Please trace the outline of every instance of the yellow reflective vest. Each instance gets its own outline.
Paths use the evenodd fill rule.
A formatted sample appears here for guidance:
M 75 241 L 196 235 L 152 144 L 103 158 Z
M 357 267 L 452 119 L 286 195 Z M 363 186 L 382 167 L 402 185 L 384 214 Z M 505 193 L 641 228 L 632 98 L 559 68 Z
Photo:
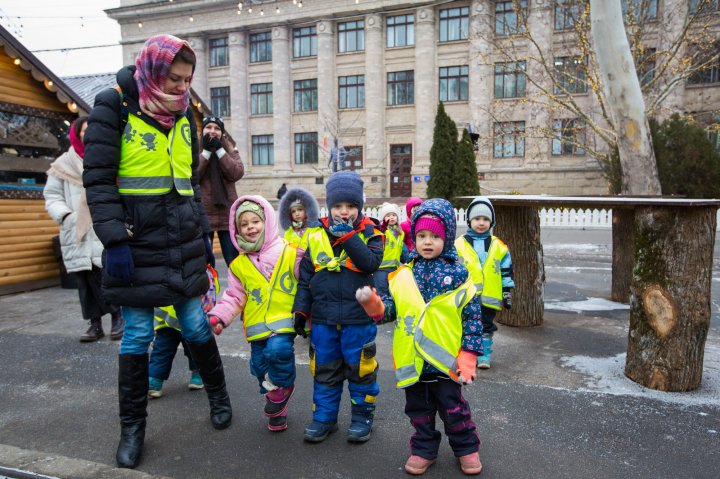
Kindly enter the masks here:
M 156 195 L 169 193 L 174 187 L 180 195 L 190 196 L 194 194 L 191 182 L 192 170 L 192 157 L 191 128 L 188 120 L 184 115 L 177 121 L 167 135 L 155 127 L 143 121 L 133 113 L 128 113 L 128 121 L 121 137 L 121 158 L 118 171 L 118 192 L 124 195 Z
M 400 259 L 402 254 L 402 250 L 404 242 L 404 232 L 400 231 L 399 236 L 396 236 L 389 228 L 385 233 L 385 241 L 383 253 L 383 259 L 379 269 L 383 269 L 396 270 L 400 265 Z
M 481 264 L 478 256 L 472 245 L 463 237 L 456 238 L 455 245 L 459 256 L 468 270 L 471 278 L 477 290 L 477 294 L 481 295 L 481 301 L 483 305 L 489 308 L 500 310 L 502 306 L 502 287 L 501 262 L 508 250 L 506 244 L 501 240 L 495 236 L 491 236 L 491 242 L 486 259 L 485 264 Z
M 404 265 L 390 275 L 389 288 L 396 304 L 397 318 L 393 338 L 393 357 L 397 387 L 404 388 L 418 382 L 425 362 L 429 363 L 458 383 L 457 357 L 461 349 L 463 330 L 461 313 L 463 309 L 474 297 L 475 289 L 470 278 L 457 289 L 438 295 L 426 304 L 423 299 L 413 275 L 411 265 Z
M 291 227 L 284 231 L 284 237 L 289 244 L 297 246 L 304 251 L 307 250 L 308 239 L 308 235 L 310 228 L 306 228 L 301 237 L 298 233 Z
M 265 277 L 250 260 L 246 254 L 240 254 L 230 265 L 230 269 L 242 283 L 247 296 L 243 317 L 243 324 L 247 341 L 254 341 L 266 338 L 273 333 L 294 333 L 292 310 L 293 303 L 297 288 L 297 279 L 294 273 L 294 268 L 297 252 L 297 247 L 286 243 L 269 281 Z
M 322 227 L 308 228 L 308 245 L 310 249 L 315 272 L 325 269 L 334 272 L 340 272 L 340 268 L 344 267 L 353 271 L 362 272 L 356 267 L 343 249 L 338 257 L 334 256 L 333 250 L 327 235 Z M 366 245 L 372 237 L 382 234 L 377 229 L 374 234 L 367 236 L 362 232 L 357 233 Z

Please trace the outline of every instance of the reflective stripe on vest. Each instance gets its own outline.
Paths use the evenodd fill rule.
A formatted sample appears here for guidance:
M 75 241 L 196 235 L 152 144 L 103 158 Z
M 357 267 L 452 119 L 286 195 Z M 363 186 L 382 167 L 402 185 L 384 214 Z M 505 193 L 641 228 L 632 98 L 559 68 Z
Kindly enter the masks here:
M 507 246 L 497 237 L 491 235 L 491 242 L 485 263 L 481 265 L 479 258 L 472 245 L 463 237 L 456 238 L 455 245 L 459 256 L 470 273 L 470 277 L 475 285 L 477 293 L 481 295 L 481 301 L 484 306 L 498 310 L 502 308 L 502 285 L 501 262 L 508 250 Z
M 294 333 L 292 308 L 297 286 L 297 280 L 294 274 L 294 267 L 298 248 L 286 243 L 269 281 L 265 277 L 250 260 L 246 254 L 240 254 L 230 265 L 231 272 L 242 282 L 247 296 L 243 318 L 243 324 L 247 341 L 259 340 L 267 337 L 274 332 L 279 333 Z
M 389 269 L 393 270 L 400 266 L 400 259 L 402 254 L 402 250 L 404 237 L 404 233 L 400 232 L 399 236 L 395 238 L 395 234 L 389 229 L 385 233 L 385 241 L 383 255 L 383 259 L 379 269 Z
M 328 236 L 321 227 L 308 228 L 308 246 L 311 252 L 311 258 L 314 265 L 315 272 L 325 269 L 334 272 L 340 272 L 340 268 L 344 267 L 353 271 L 362 272 L 356 267 L 343 249 L 339 256 L 335 257 Z M 362 232 L 357 233 L 365 244 L 373 237 L 377 235 L 381 235 L 381 233 L 374 234 L 368 237 Z
M 306 228 L 302 236 L 298 235 L 296 231 L 291 227 L 284 232 L 284 237 L 288 242 L 289 244 L 297 246 L 304 251 L 307 250 L 308 238 L 308 233 L 311 228 Z
M 174 125 L 168 135 L 132 114 L 128 114 L 128 120 L 121 141 L 121 159 L 118 171 L 118 189 L 120 194 L 133 195 L 166 194 L 174 187 L 180 195 L 190 196 L 194 194 L 191 182 L 192 170 L 192 152 L 190 123 L 184 115 Z
M 461 310 L 468 304 L 475 294 L 475 289 L 470 278 L 458 288 L 435 297 L 426 305 L 416 283 L 410 266 L 402 266 L 395 272 L 390 275 L 389 287 L 396 304 L 397 318 L 393 339 L 393 356 L 397 385 L 400 389 L 418 382 L 423 366 L 423 362 L 427 362 L 454 380 L 459 382 L 456 358 L 460 350 L 462 339 L 462 325 Z
M 168 306 L 166 307 L 158 307 L 154 308 L 154 330 L 170 327 L 180 331 L 181 329 L 179 321 L 176 316 L 176 314 L 173 306 Z

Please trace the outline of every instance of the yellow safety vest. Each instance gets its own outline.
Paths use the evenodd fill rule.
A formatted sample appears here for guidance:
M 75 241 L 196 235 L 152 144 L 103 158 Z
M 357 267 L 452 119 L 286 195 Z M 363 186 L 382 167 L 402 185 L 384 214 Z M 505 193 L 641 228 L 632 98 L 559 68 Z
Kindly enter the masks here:
M 469 271 L 470 277 L 475 285 L 478 294 L 481 295 L 481 301 L 483 305 L 489 308 L 500 310 L 502 306 L 502 287 L 501 262 L 508 250 L 506 244 L 493 235 L 485 264 L 481 264 L 478 256 L 472 245 L 463 236 L 456 239 L 455 244 L 458 254 L 463 263 Z
M 164 307 L 154 307 L 154 330 L 156 331 L 163 328 L 171 327 L 181 332 L 181 328 L 175 311 L 173 306 L 168 306 Z M 212 292 L 214 293 L 213 298 L 219 296 L 221 290 L 218 276 L 216 271 L 208 265 L 208 269 L 212 271 L 212 273 L 207 273 L 212 276 L 213 284 L 205 295 L 207 297 Z M 214 299 L 210 304 L 214 305 Z M 209 307 L 204 311 L 209 311 Z
M 353 271 L 362 272 L 356 267 L 343 249 L 339 256 L 335 257 L 331 244 L 327 235 L 321 227 L 308 228 L 308 245 L 310 249 L 315 272 L 325 269 L 334 272 L 340 272 L 340 268 L 344 267 Z M 376 229 L 375 233 L 367 237 L 361 232 L 357 233 L 366 245 L 371 238 L 382 234 Z
M 121 159 L 118 171 L 118 189 L 120 194 L 129 195 L 157 195 L 169 193 L 173 187 L 183 196 L 193 196 L 194 192 L 191 184 L 192 168 L 192 154 L 191 129 L 188 119 L 184 116 L 177 121 L 167 135 L 155 127 L 143 121 L 136 115 L 128 112 L 128 121 L 121 138 Z
M 284 234 L 284 238 L 288 241 L 289 244 L 297 246 L 304 251 L 307 250 L 308 238 L 308 233 L 311 228 L 306 228 L 302 236 L 298 235 L 294 228 L 291 227 L 286 230 Z
M 248 341 L 254 341 L 266 338 L 273 333 L 294 333 L 292 310 L 293 303 L 297 288 L 297 279 L 294 274 L 294 268 L 297 251 L 297 247 L 286 244 L 276 264 L 269 282 L 245 254 L 240 254 L 230 265 L 230 269 L 242 283 L 247 296 L 243 318 L 243 323 L 246 337 Z
M 396 270 L 400 265 L 400 260 L 402 252 L 404 236 L 404 232 L 400 232 L 398 238 L 389 228 L 385 233 L 385 242 L 382 262 L 379 269 L 383 269 Z
M 461 349 L 463 329 L 461 311 L 474 298 L 475 288 L 469 278 L 465 283 L 456 289 L 437 296 L 426 304 L 423 299 L 412 272 L 411 265 L 404 265 L 390 275 L 389 288 L 396 305 L 397 319 L 393 337 L 393 357 L 397 387 L 404 388 L 418 382 L 424 363 L 427 362 L 459 383 L 457 371 L 457 357 Z

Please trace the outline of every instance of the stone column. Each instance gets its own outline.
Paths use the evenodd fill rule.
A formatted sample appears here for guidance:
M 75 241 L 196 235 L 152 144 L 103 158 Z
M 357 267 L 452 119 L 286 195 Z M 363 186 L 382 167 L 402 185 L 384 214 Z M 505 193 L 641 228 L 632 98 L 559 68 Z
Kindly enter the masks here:
M 420 8 L 416 14 L 415 19 L 415 99 L 416 125 L 413 168 L 413 174 L 426 175 L 429 169 L 430 151 L 432 144 L 434 118 L 437 110 L 438 96 L 436 58 L 436 47 L 434 10 L 430 8 Z
M 338 96 L 336 82 L 334 36 L 334 22 L 325 20 L 318 22 L 316 30 L 318 38 L 317 63 L 318 109 L 317 131 L 318 131 L 319 150 L 318 167 L 324 169 L 328 163 L 334 137 L 340 137 L 340 127 L 337 106 L 337 100 Z M 327 137 L 327 146 L 324 146 L 323 137 Z
M 370 168 L 382 175 L 386 175 L 389 162 L 389 153 L 387 149 L 385 138 L 385 117 L 384 66 L 383 24 L 381 15 L 371 14 L 365 18 L 365 112 L 366 117 L 365 160 L 366 167 Z
M 272 28 L 272 53 L 273 59 L 272 63 L 273 79 L 273 126 L 274 142 L 275 174 L 287 174 L 292 171 L 293 157 L 291 135 L 291 81 L 289 41 L 289 30 L 284 25 Z
M 526 86 L 526 96 L 529 100 L 529 120 L 526 124 L 525 155 L 525 162 L 533 161 L 542 164 L 548 164 L 551 159 L 551 141 L 546 133 L 547 129 L 551 129 L 553 120 L 546 96 L 528 80 Z M 547 1 L 543 2 L 538 2 L 534 5 L 528 18 L 528 28 L 531 35 L 542 50 L 542 55 L 549 68 L 553 68 L 553 53 L 552 49 L 554 28 L 553 21 L 553 2 Z M 526 66 L 527 75 L 548 91 L 553 91 L 553 86 L 540 59 L 540 53 L 533 47 L 528 47 L 531 53 L 527 55 Z M 512 55 L 520 59 L 519 53 Z
M 492 45 L 490 40 L 494 37 L 493 27 L 494 15 L 489 3 L 484 0 L 473 0 L 470 12 L 470 25 L 469 36 L 470 40 L 469 55 L 469 103 L 473 132 L 485 137 L 492 131 L 492 124 L 488 125 L 489 112 L 494 96 L 493 83 L 487 79 L 493 78 L 494 66 L 492 54 Z M 488 143 L 481 139 L 480 143 Z M 481 149 L 482 152 L 488 149 Z
M 206 53 L 206 42 L 205 38 L 201 36 L 189 37 L 187 40 L 194 51 L 196 56 L 196 66 L 193 78 L 192 87 L 203 100 L 209 104 L 210 100 L 209 92 L 207 88 L 207 79 L 208 61 Z
M 243 161 L 247 164 L 252 163 L 249 151 L 248 125 L 249 121 L 249 90 L 247 80 L 247 64 L 248 60 L 247 43 L 247 33 L 243 31 L 229 33 L 229 64 L 231 73 L 230 78 L 231 129 L 230 133 L 236 142 L 236 146 Z

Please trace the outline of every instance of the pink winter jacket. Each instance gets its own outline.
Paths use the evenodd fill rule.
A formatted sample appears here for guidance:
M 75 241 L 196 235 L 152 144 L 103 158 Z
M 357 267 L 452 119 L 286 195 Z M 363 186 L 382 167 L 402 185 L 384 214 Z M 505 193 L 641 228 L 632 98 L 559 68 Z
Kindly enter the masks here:
M 276 214 L 273 208 L 263 196 L 245 195 L 240 197 L 231 205 L 229 219 L 229 230 L 232 242 L 241 255 L 245 254 L 264 276 L 269 280 L 272 275 L 273 270 L 287 242 L 278 235 L 278 224 Z M 264 243 L 258 252 L 246 252 L 239 247 L 236 240 L 236 234 L 235 213 L 238 206 L 246 199 L 258 203 L 263 207 L 265 215 L 265 236 Z M 247 294 L 242 282 L 228 269 L 228 282 L 221 301 L 207 314 L 218 318 L 225 327 L 229 326 L 237 316 L 243 312 L 247 299 Z M 304 252 L 299 249 L 294 267 L 294 274 L 297 279 L 299 272 L 299 265 Z
M 412 251 L 414 248 L 414 239 L 411 234 L 411 223 L 412 215 L 411 211 L 413 207 L 420 205 L 423 201 L 419 198 L 415 197 L 410 197 L 407 201 L 405 206 L 406 210 L 407 219 L 400 224 L 401 228 L 404 233 L 404 243 L 408 250 L 408 251 Z

